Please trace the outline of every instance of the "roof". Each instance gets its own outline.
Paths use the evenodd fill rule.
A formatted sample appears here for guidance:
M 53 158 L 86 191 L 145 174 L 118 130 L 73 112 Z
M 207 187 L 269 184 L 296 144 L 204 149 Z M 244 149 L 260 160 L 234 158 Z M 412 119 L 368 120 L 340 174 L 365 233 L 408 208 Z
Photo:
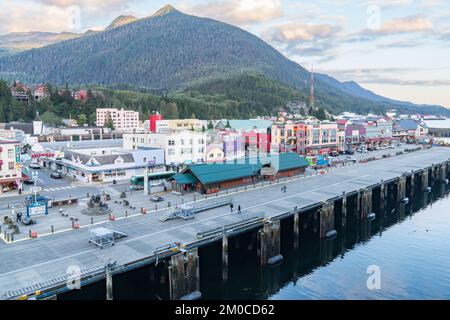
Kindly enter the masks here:
M 396 123 L 394 127 L 394 130 L 416 130 L 419 124 L 420 123 L 414 120 L 404 119 L 406 120 L 401 120 Z
M 248 130 L 257 129 L 262 129 L 266 130 L 267 128 L 271 127 L 272 123 L 273 122 L 269 120 L 255 119 L 251 119 L 249 120 L 229 120 L 229 121 L 231 128 L 236 129 Z
M 425 125 L 429 128 L 434 129 L 446 129 L 450 130 L 450 119 L 447 119 L 443 120 L 424 120 Z
M 261 168 L 261 164 L 249 164 L 227 163 L 214 163 L 210 164 L 201 164 L 189 166 L 181 173 L 173 177 L 178 184 L 186 184 L 194 183 L 198 181 L 205 185 L 238 179 L 248 177 L 255 176 Z
M 179 184 L 188 184 L 195 183 L 198 181 L 205 185 L 227 181 L 229 181 L 257 175 L 263 164 L 269 164 L 274 167 L 277 171 L 284 171 L 297 168 L 303 168 L 308 166 L 308 163 L 305 158 L 294 153 L 283 153 L 281 154 L 273 155 L 265 159 L 254 158 L 248 159 L 250 158 L 243 159 L 244 164 L 239 160 L 235 160 L 223 163 L 200 164 L 189 166 L 181 173 L 174 176 L 175 181 Z
M 108 155 L 90 155 L 77 152 L 73 151 L 65 151 L 64 158 L 67 160 L 72 161 L 72 156 L 76 159 L 80 159 L 81 163 L 86 165 L 92 157 L 93 158 L 101 165 L 104 165 L 113 164 L 118 157 L 120 157 L 123 159 L 124 163 L 130 163 L 134 162 L 134 158 L 132 154 L 128 153 Z
M 6 130 L 12 130 L 10 129 L 20 130 L 24 132 L 25 134 L 29 134 L 32 135 L 33 133 L 33 125 L 32 123 L 28 123 L 10 122 L 12 123 L 8 123 L 4 124 L 5 131 Z
M 176 174 L 173 178 L 176 182 L 178 184 L 193 184 L 199 181 L 198 180 L 192 173 L 178 173 L 180 174 Z
M 277 159 L 274 159 L 272 155 L 271 159 L 271 164 L 280 171 L 284 171 L 292 169 L 307 167 L 309 165 L 306 159 L 303 157 L 295 153 L 283 153 L 278 156 L 275 156 L 278 158 L 278 167 L 276 161 Z

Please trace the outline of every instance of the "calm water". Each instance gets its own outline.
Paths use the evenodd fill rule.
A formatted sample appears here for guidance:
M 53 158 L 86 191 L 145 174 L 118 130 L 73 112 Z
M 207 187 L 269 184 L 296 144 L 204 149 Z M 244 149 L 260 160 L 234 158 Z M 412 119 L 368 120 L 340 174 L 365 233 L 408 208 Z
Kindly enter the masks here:
M 200 271 L 201 289 L 204 299 L 283 299 L 287 300 L 310 299 L 450 299 L 450 200 L 447 187 L 435 187 L 434 193 L 426 197 L 417 197 L 406 206 L 403 213 L 394 203 L 382 214 L 374 203 L 374 210 L 377 214 L 376 220 L 371 222 L 365 221 L 362 225 L 355 220 L 348 224 L 347 232 L 339 231 L 339 237 L 331 241 L 302 238 L 299 250 L 292 249 L 292 234 L 282 232 L 282 253 L 285 259 L 279 266 L 261 269 L 258 263 L 255 232 L 240 236 L 239 240 L 231 238 L 229 242 L 229 281 L 224 285 L 221 280 L 221 244 L 216 244 L 200 249 Z M 114 277 L 114 299 L 168 299 L 167 265 L 161 264 L 153 274 L 153 268 L 145 267 Z M 76 291 L 60 296 L 61 299 L 105 299 L 104 281 L 89 286 L 80 291 Z M 368 290 L 367 285 L 367 268 L 373 264 L 379 267 L 381 279 L 379 290 Z M 292 222 L 284 222 L 286 229 L 291 230 Z M 355 209 L 349 206 L 349 211 L 355 213 Z
M 358 244 L 353 249 L 347 249 L 344 253 L 325 266 L 321 266 L 283 286 L 278 292 L 270 295 L 269 299 L 427 299 L 450 299 L 450 198 L 447 196 L 403 221 L 376 235 L 366 242 Z M 380 267 L 381 275 L 381 290 L 368 290 L 366 283 L 368 276 L 366 272 L 369 265 L 376 265 Z

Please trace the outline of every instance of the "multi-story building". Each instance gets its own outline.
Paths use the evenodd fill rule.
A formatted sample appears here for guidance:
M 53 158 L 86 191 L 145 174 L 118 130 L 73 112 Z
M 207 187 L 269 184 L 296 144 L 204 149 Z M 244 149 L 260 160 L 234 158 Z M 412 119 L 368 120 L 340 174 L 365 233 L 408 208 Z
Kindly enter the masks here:
M 312 121 L 305 124 L 305 154 L 310 155 L 318 155 L 327 154 L 338 149 L 338 136 L 337 138 L 338 127 L 337 123 L 333 122 L 325 121 Z
M 368 118 L 368 122 L 366 126 L 366 144 L 368 148 L 372 148 L 373 146 L 391 143 L 393 135 L 393 122 L 388 118 L 380 117 L 375 118 Z
M 43 84 L 40 84 L 36 86 L 33 91 L 33 99 L 36 101 L 40 101 L 48 97 L 49 97 L 48 87 L 47 86 Z
M 24 102 L 28 102 L 29 98 L 30 88 L 26 85 L 19 81 L 15 81 L 11 87 L 10 85 L 10 90 L 12 95 L 16 100 Z
M 15 188 L 20 187 L 22 179 L 22 174 L 20 164 L 21 149 L 19 141 L 4 140 L 0 140 L 0 193 L 11 190 Z
M 158 133 L 128 133 L 123 135 L 123 145 L 125 150 L 135 150 L 139 148 L 161 148 L 165 150 L 165 161 L 166 165 L 175 167 L 181 164 L 203 163 L 206 159 L 206 145 L 207 137 L 206 133 L 200 132 L 195 132 L 190 130 L 178 131 L 174 130 L 170 132 Z
M 361 145 L 366 143 L 366 124 L 364 123 L 352 123 L 354 124 L 347 125 L 345 129 L 345 139 L 346 149 L 352 149 L 353 147 L 357 147 Z
M 139 113 L 131 110 L 118 109 L 112 108 L 101 108 L 96 110 L 96 120 L 97 126 L 104 127 L 107 123 L 109 118 L 111 119 L 114 125 L 114 129 L 117 131 L 130 132 L 139 127 L 140 126 L 139 119 Z
M 401 141 L 416 141 L 421 140 L 426 138 L 428 134 L 428 129 L 424 123 L 414 120 L 408 119 L 404 119 L 396 122 L 393 127 L 393 137 Z
M 297 151 L 299 144 L 301 145 L 298 140 L 299 138 L 299 131 L 304 132 L 304 124 L 295 122 L 288 121 L 283 123 L 276 123 L 272 125 L 271 132 L 271 140 L 275 150 L 279 149 L 278 152 Z M 301 137 L 302 142 L 305 141 Z
M 179 131 L 183 130 L 187 130 L 202 131 L 203 127 L 207 128 L 207 122 L 203 120 L 195 119 L 179 119 L 165 120 L 159 119 L 161 120 L 155 120 L 155 132 L 161 132 L 169 130 L 175 130 Z M 150 123 L 151 126 L 151 120 Z

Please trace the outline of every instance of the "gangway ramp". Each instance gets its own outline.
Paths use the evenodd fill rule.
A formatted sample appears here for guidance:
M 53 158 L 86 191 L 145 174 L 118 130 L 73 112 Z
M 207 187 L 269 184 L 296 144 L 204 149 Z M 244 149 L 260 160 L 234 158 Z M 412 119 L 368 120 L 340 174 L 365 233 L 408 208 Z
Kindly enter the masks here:
M 230 205 L 232 202 L 232 198 L 226 197 L 227 198 L 222 198 L 211 200 L 191 203 L 189 204 L 184 204 L 178 207 L 173 209 L 169 212 L 159 218 L 159 221 L 163 222 L 174 219 L 180 218 L 186 220 L 193 219 L 195 214 L 217 208 Z

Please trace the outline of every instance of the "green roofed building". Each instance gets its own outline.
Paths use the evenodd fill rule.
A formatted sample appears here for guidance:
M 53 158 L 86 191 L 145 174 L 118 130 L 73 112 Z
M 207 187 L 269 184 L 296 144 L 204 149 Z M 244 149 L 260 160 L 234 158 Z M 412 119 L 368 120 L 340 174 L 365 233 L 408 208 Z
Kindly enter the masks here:
M 213 193 L 217 192 L 221 189 L 233 188 L 242 185 L 255 183 L 264 179 L 275 180 L 281 177 L 289 177 L 303 173 L 308 164 L 305 158 L 294 153 L 287 153 L 285 154 L 275 154 L 265 158 L 248 158 L 223 163 L 201 164 L 189 166 L 180 173 L 176 175 L 172 178 L 174 189 L 181 191 L 186 191 L 195 190 L 204 193 Z

